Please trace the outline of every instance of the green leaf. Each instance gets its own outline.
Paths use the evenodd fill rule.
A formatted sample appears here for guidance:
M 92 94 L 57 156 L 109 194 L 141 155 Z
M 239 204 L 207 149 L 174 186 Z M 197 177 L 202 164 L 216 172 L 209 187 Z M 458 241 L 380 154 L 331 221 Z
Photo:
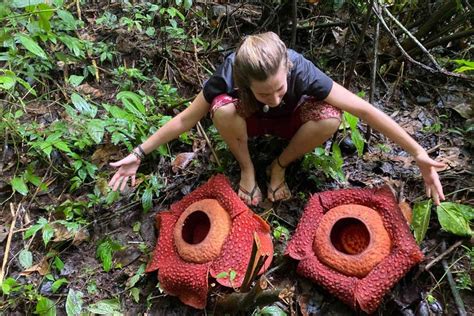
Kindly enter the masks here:
M 14 290 L 14 288 L 18 286 L 16 280 L 10 277 L 6 279 L 1 283 L 1 287 L 3 294 L 8 295 Z
M 473 207 L 469 205 L 465 205 L 457 203 L 449 202 L 442 202 L 441 204 L 446 208 L 451 209 L 460 214 L 468 221 L 471 221 L 474 217 L 474 207 Z
M 120 244 L 109 239 L 104 239 L 98 246 L 96 252 L 96 257 L 99 258 L 102 263 L 104 271 L 107 272 L 112 268 L 112 262 L 113 252 L 117 250 L 122 249 L 121 248 Z
M 438 219 L 441 225 L 444 230 L 453 234 L 463 236 L 472 236 L 473 234 L 472 230 L 470 229 L 469 222 L 464 216 L 461 210 L 456 203 L 444 202 L 437 206 L 437 211 Z
M 28 6 L 35 5 L 39 4 L 44 3 L 44 0 L 13 0 L 11 4 L 12 7 L 17 8 L 24 8 Z
M 189 10 L 191 8 L 193 1 L 191 0 L 184 0 L 184 6 L 185 10 Z
M 26 233 L 25 231 L 24 240 L 25 240 L 29 238 L 44 227 L 47 223 L 47 221 L 45 218 L 41 217 L 36 224 L 27 229 Z
M 123 104 L 125 108 L 131 112 L 139 117 L 140 117 L 144 118 L 143 114 L 147 113 L 146 112 L 145 106 L 143 105 L 141 97 L 137 94 L 129 91 L 123 91 L 117 94 L 117 99 L 122 101 Z
M 234 270 L 230 270 L 229 275 L 229 280 L 231 281 L 235 280 L 236 276 L 237 276 L 237 272 Z
M 62 141 L 56 141 L 53 143 L 54 147 L 55 147 L 59 149 L 64 152 L 70 153 L 71 151 L 70 149 L 66 143 Z
M 73 86 L 76 87 L 80 85 L 84 79 L 86 77 L 82 76 L 72 75 L 68 78 L 68 82 Z
M 135 287 L 130 290 L 130 293 L 133 299 L 137 304 L 139 301 L 140 290 L 137 288 Z
M 45 246 L 46 246 L 54 235 L 54 231 L 52 227 L 48 224 L 45 224 L 43 227 L 42 235 Z
M 351 138 L 353 142 L 356 147 L 358 154 L 359 157 L 363 155 L 364 144 L 365 142 L 363 137 L 357 128 L 353 130 L 351 130 Z
M 144 192 L 142 195 L 142 205 L 145 212 L 148 212 L 152 207 L 152 199 L 153 195 L 152 192 L 152 188 L 148 187 Z
M 277 306 L 266 306 L 260 310 L 257 314 L 259 316 L 284 316 L 288 315 L 281 309 Z
M 120 312 L 120 303 L 118 299 L 105 299 L 107 300 L 102 300 L 90 305 L 88 308 L 89 312 L 101 315 L 111 314 L 115 314 Z
M 20 252 L 19 257 L 19 261 L 24 270 L 32 266 L 33 261 L 33 257 L 31 252 L 25 249 L 24 249 Z
M 48 59 L 46 54 L 40 46 L 32 39 L 28 36 L 26 35 L 20 34 L 19 33 L 18 38 L 24 47 L 29 51 L 39 57 L 44 59 Z
M 82 301 L 83 293 L 80 291 L 76 291 L 72 289 L 69 289 L 69 290 L 66 301 L 66 312 L 68 316 L 76 316 L 80 315 L 82 309 L 83 299 Z
M 3 89 L 8 90 L 14 87 L 16 82 L 16 76 L 2 75 L 4 76 L 0 76 L 0 89 Z
M 59 290 L 61 286 L 68 283 L 68 280 L 64 278 L 57 279 L 59 280 L 54 281 L 51 287 L 53 293 L 55 293 Z
M 57 256 L 55 256 L 54 261 L 54 265 L 59 272 L 64 268 L 64 264 L 62 260 Z
M 135 275 L 128 280 L 127 283 L 127 287 L 134 287 L 135 285 L 144 274 L 145 269 L 145 265 L 143 263 L 139 268 Z
M 95 142 L 97 144 L 99 144 L 102 140 L 104 135 L 106 123 L 105 121 L 97 119 L 91 119 L 87 124 L 87 131 L 88 133 Z
M 420 244 L 424 238 L 426 234 L 428 227 L 431 215 L 431 210 L 432 202 L 431 200 L 427 200 L 422 202 L 414 204 L 413 211 L 412 227 L 414 231 L 414 235 L 417 243 Z
M 96 107 L 89 104 L 86 100 L 82 98 L 79 94 L 73 93 L 71 96 L 71 100 L 73 104 L 77 111 L 78 111 L 82 114 L 86 115 L 92 118 L 96 116 L 97 112 L 97 108 Z
M 216 275 L 216 279 L 218 279 L 227 278 L 229 274 L 228 272 L 222 272 Z
M 47 298 L 40 296 L 38 299 L 37 305 L 36 306 L 35 313 L 40 315 L 41 316 L 55 316 L 56 314 L 56 306 L 53 301 Z
M 27 195 L 28 193 L 28 188 L 22 177 L 14 177 L 11 181 L 10 183 L 14 191 L 19 193 L 23 195 Z

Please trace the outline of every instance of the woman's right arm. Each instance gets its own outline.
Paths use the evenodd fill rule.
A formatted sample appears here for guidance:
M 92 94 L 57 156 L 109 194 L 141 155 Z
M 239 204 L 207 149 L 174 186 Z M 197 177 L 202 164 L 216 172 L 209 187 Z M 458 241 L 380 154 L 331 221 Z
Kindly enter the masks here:
M 189 130 L 196 125 L 199 120 L 206 115 L 209 110 L 210 105 L 205 99 L 202 90 L 193 101 L 190 106 L 173 118 L 147 139 L 144 143 L 140 145 L 146 155 L 161 145 L 166 143 L 176 138 L 183 133 Z M 119 168 L 109 183 L 109 186 L 113 188 L 114 191 L 118 189 L 123 190 L 130 177 L 132 186 L 135 186 L 135 178 L 136 172 L 141 162 L 138 155 L 132 153 L 121 160 L 110 164 L 112 167 Z

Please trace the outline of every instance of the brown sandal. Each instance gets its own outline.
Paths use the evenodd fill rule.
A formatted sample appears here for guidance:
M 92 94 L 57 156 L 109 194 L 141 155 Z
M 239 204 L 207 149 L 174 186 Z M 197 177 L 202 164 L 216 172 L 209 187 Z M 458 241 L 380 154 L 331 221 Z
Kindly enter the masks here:
M 268 185 L 268 195 L 271 195 L 273 200 L 272 202 L 285 201 L 291 199 L 292 195 L 290 190 L 286 182 L 287 181 L 283 181 L 274 189 L 271 188 L 269 184 Z M 275 193 L 276 194 L 279 190 L 283 190 L 281 189 L 286 189 L 290 194 L 286 198 L 280 199 L 276 199 Z
M 251 191 L 250 192 L 246 189 L 239 185 L 239 189 L 238 190 L 248 197 L 249 197 L 250 201 L 250 204 L 247 204 L 244 200 L 244 203 L 248 205 L 255 206 L 259 204 L 259 202 L 254 205 L 252 202 L 254 200 L 255 196 L 260 189 L 259 188 L 256 182 L 255 185 Z

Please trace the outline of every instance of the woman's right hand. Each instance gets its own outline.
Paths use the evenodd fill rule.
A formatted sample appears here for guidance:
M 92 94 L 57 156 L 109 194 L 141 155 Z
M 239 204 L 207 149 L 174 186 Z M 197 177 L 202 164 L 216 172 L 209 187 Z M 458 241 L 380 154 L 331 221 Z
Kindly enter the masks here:
M 110 164 L 112 167 L 119 168 L 115 174 L 110 181 L 108 185 L 115 191 L 120 188 L 120 191 L 124 190 L 130 177 L 131 179 L 131 185 L 135 186 L 136 181 L 135 176 L 138 168 L 141 162 L 135 155 L 131 154 L 119 161 L 111 163 Z

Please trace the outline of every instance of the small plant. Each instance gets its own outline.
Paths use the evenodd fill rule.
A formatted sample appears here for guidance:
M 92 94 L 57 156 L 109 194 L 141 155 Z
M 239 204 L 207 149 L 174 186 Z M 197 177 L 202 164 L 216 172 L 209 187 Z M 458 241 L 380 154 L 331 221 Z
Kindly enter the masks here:
M 343 164 L 343 160 L 339 146 L 337 143 L 333 143 L 332 148 L 332 153 L 329 153 L 321 147 L 316 148 L 314 151 L 305 155 L 302 165 L 305 170 L 317 169 L 321 169 L 325 175 L 337 181 L 344 182 L 345 178 L 342 168 Z M 317 183 L 322 181 L 312 176 L 308 177 Z
M 109 238 L 106 238 L 99 242 L 96 252 L 96 257 L 99 259 L 102 264 L 104 271 L 106 272 L 110 271 L 113 267 L 113 256 L 114 252 L 118 251 L 123 249 L 123 246 Z

